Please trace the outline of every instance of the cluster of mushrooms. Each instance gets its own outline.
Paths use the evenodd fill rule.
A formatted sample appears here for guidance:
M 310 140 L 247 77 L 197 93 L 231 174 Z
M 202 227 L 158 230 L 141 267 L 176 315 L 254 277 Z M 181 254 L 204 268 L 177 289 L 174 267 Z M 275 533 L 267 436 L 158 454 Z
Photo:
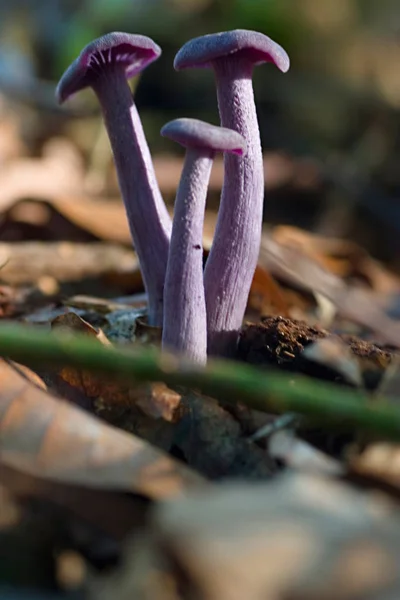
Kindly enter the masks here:
M 289 58 L 283 48 L 262 33 L 245 30 L 236 30 L 193 38 L 179 50 L 174 61 L 175 69 L 210 67 L 214 70 L 221 128 L 196 119 L 182 118 L 169 122 L 162 128 L 161 134 L 186 147 L 186 156 L 176 197 L 173 222 L 169 215 L 158 186 L 150 153 L 136 106 L 127 80 L 141 72 L 161 54 L 161 48 L 146 36 L 116 32 L 107 34 L 87 45 L 63 75 L 57 87 L 56 95 L 60 104 L 82 88 L 91 87 L 98 96 L 111 145 L 133 242 L 138 255 L 148 300 L 148 324 L 163 327 L 162 347 L 181 353 L 200 364 L 206 364 L 207 354 L 226 355 L 242 324 L 253 276 L 256 268 L 261 239 L 264 189 L 263 159 L 252 82 L 253 67 L 264 62 L 273 62 L 283 73 L 289 69 Z M 204 270 L 202 238 L 206 196 L 213 159 L 217 151 L 224 152 L 224 181 L 214 239 Z

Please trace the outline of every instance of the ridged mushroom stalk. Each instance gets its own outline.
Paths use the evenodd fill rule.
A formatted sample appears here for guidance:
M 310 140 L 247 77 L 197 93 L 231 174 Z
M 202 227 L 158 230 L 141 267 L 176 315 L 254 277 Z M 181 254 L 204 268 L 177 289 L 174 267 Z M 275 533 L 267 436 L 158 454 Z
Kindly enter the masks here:
M 236 30 L 196 38 L 186 43 L 175 57 L 174 65 L 177 70 L 192 67 L 210 67 L 214 69 L 221 125 L 239 132 L 247 142 L 247 154 L 242 157 L 225 155 L 225 174 L 215 235 L 204 273 L 208 328 L 208 350 L 210 354 L 229 354 L 238 330 L 242 325 L 253 276 L 256 268 L 261 239 L 264 191 L 263 157 L 252 83 L 252 75 L 254 66 L 263 62 L 273 62 L 283 73 L 289 69 L 289 59 L 283 48 L 261 33 L 244 30 Z
M 164 321 L 162 339 L 163 348 L 173 350 L 200 364 L 205 364 L 207 359 L 207 329 L 206 308 L 203 279 L 203 249 L 202 242 L 205 206 L 208 186 L 213 160 L 216 152 L 220 151 L 243 155 L 246 147 L 244 139 L 236 132 L 194 119 L 178 119 L 166 124 L 160 133 L 186 147 L 186 155 L 175 202 L 173 225 L 164 291 Z
M 161 326 L 163 318 L 163 291 L 172 224 L 157 183 L 151 156 L 138 112 L 131 93 L 127 80 L 142 71 L 161 54 L 160 48 L 148 37 L 117 32 L 113 32 L 97 39 L 85 47 L 79 56 L 66 71 L 59 82 L 56 93 L 60 104 L 73 94 L 86 87 L 91 87 L 98 97 L 112 148 L 120 188 L 127 215 L 132 238 L 139 260 L 145 288 L 148 295 L 148 319 L 150 325 Z

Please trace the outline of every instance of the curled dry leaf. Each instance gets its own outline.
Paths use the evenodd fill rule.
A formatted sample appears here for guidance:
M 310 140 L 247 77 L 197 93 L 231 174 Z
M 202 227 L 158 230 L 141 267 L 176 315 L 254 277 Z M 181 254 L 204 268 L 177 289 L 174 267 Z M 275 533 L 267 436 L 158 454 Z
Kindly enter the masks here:
M 83 230 L 92 234 L 102 240 L 112 242 L 117 242 L 131 247 L 132 241 L 125 210 L 121 201 L 117 198 L 113 199 L 84 197 L 73 197 L 63 196 L 52 199 L 51 205 L 67 219 Z M 203 241 L 205 248 L 210 248 L 214 232 L 217 217 L 217 213 L 207 210 L 205 216 Z
M 70 281 L 79 281 L 85 278 L 93 278 L 115 273 L 120 274 L 128 273 L 133 287 L 136 272 L 140 277 L 139 264 L 134 252 L 116 245 L 102 243 L 84 244 L 79 244 L 68 242 L 48 243 L 34 242 L 27 242 L 23 243 L 0 243 L 0 264 L 5 264 L 0 271 L 0 279 L 7 283 L 16 285 L 39 282 L 43 277 L 52 278 L 57 282 Z
M 89 487 L 134 491 L 149 497 L 160 499 L 183 493 L 189 487 L 201 484 L 202 479 L 182 464 L 136 437 L 114 428 L 68 403 L 57 399 L 30 383 L 5 362 L 0 362 L 0 463 L 35 476 L 66 483 L 80 484 Z
M 51 323 L 52 329 L 60 331 L 64 334 L 80 333 L 97 339 L 101 343 L 104 345 L 111 345 L 111 343 L 101 329 L 97 330 L 89 323 L 75 313 L 74 312 L 70 312 L 56 317 Z
M 142 396 L 137 397 L 135 404 L 140 407 L 144 414 L 155 419 L 161 418 L 172 423 L 177 417 L 177 412 L 180 405 L 181 395 L 167 387 L 163 382 L 155 382 L 139 388 L 144 391 Z
M 289 305 L 285 294 L 271 274 L 262 266 L 258 264 L 254 274 L 247 309 L 257 310 L 260 315 L 267 314 L 278 314 L 285 317 L 290 317 Z
M 313 259 L 329 271 L 342 278 L 360 279 L 363 283 L 367 282 L 375 292 L 386 294 L 398 291 L 400 286 L 400 281 L 398 277 L 387 270 L 384 266 L 369 256 L 366 250 L 353 241 L 337 238 L 331 238 L 308 232 L 292 226 L 275 226 L 272 236 L 274 240 L 280 244 L 300 251 L 308 257 Z
M 273 274 L 303 289 L 325 295 L 337 308 L 342 315 L 356 322 L 373 331 L 386 343 L 400 347 L 400 323 L 388 317 L 383 309 L 379 300 L 374 292 L 358 287 L 348 285 L 298 249 L 280 244 L 264 234 L 262 241 L 260 260 L 260 264 L 264 265 Z

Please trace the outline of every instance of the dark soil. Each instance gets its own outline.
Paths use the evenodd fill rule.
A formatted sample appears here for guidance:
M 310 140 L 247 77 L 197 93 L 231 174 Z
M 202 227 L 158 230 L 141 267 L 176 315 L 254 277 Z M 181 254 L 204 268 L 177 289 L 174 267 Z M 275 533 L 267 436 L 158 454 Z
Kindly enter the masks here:
M 279 317 L 265 317 L 259 324 L 246 324 L 240 335 L 237 356 L 239 360 L 255 365 L 275 366 L 286 371 L 297 372 L 321 379 L 348 384 L 338 372 L 328 365 L 322 364 L 309 360 L 303 353 L 304 349 L 311 344 L 321 339 L 333 335 L 329 331 L 315 326 L 311 327 L 304 322 L 290 319 Z M 394 354 L 370 342 L 362 340 L 353 336 L 343 335 L 339 338 L 348 345 L 352 354 L 359 361 L 366 389 L 376 389 L 382 376 L 392 359 Z

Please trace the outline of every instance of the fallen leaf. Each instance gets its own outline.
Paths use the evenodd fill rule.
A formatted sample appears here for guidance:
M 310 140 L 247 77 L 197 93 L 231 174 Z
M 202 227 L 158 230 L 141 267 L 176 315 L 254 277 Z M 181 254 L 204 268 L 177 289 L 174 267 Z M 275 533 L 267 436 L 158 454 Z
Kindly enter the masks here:
M 319 293 L 327 297 L 337 308 L 339 313 L 373 331 L 378 335 L 383 342 L 400 348 L 400 323 L 387 316 L 374 292 L 363 288 L 349 285 L 322 267 L 315 261 L 297 249 L 280 244 L 264 234 L 262 241 L 260 263 L 273 274 L 306 290 Z
M 278 244 L 295 249 L 316 261 L 323 267 L 338 276 L 354 280 L 359 278 L 363 283 L 367 282 L 372 289 L 378 293 L 387 294 L 400 290 L 400 279 L 375 260 L 371 258 L 366 250 L 359 245 L 352 241 L 339 238 L 331 238 L 319 235 L 291 226 L 284 225 L 275 227 L 272 233 L 272 237 Z
M 106 424 L 69 403 L 59 400 L 30 383 L 5 362 L 0 362 L 0 463 L 31 475 L 60 482 L 106 489 L 129 490 L 157 499 L 174 496 L 185 492 L 188 488 L 201 484 L 202 478 L 180 463 L 136 437 Z

